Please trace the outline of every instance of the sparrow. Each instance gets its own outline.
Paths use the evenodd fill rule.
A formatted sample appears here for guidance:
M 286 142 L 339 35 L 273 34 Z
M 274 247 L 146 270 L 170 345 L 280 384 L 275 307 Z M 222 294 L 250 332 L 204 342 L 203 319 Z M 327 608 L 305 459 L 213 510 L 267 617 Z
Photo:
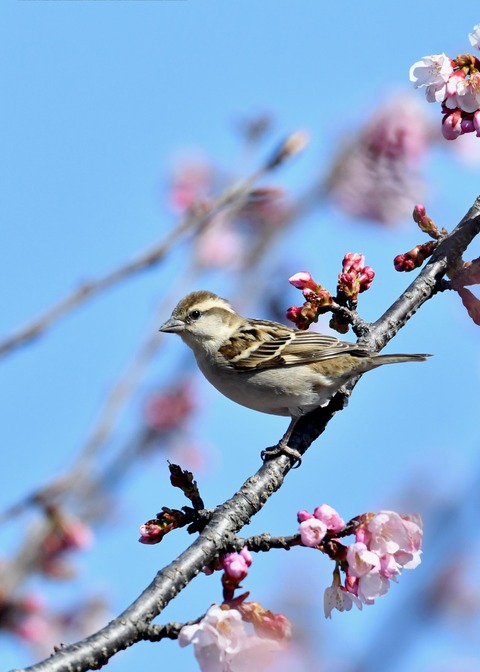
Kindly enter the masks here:
M 195 291 L 181 299 L 166 322 L 160 328 L 161 332 L 178 334 L 192 350 L 199 368 L 207 380 L 226 397 L 243 406 L 263 413 L 291 417 L 291 422 L 278 446 L 268 450 L 269 457 L 283 451 L 299 462 L 301 454 L 287 445 L 296 423 L 301 416 L 318 407 L 325 406 L 344 384 L 365 372 L 383 365 L 398 362 L 423 361 L 430 355 L 422 354 L 379 354 L 359 345 L 316 332 L 297 330 L 276 322 L 243 317 L 236 313 L 228 301 L 209 291 Z

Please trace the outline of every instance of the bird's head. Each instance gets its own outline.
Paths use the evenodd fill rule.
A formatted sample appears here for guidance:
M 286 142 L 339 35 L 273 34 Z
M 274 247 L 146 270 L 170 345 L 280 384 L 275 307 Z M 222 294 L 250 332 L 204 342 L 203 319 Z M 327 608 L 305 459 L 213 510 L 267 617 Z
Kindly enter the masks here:
M 195 351 L 201 350 L 213 352 L 233 334 L 240 319 L 231 306 L 228 301 L 209 291 L 197 291 L 189 294 L 180 301 L 172 312 L 172 316 L 160 327 L 160 331 L 167 333 L 176 333 Z

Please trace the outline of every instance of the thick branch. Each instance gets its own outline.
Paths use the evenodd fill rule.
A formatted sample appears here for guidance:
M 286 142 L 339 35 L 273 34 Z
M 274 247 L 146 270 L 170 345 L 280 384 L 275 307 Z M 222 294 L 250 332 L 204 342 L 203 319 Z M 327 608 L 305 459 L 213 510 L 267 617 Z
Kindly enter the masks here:
M 289 458 L 281 454 L 267 463 L 252 477 L 248 479 L 233 497 L 215 510 L 209 522 L 194 543 L 168 566 L 161 570 L 152 582 L 130 607 L 103 629 L 78 643 L 63 648 L 44 661 L 26 669 L 30 672 L 80 672 L 101 667 L 117 652 L 142 639 L 150 639 L 152 634 L 151 622 L 178 593 L 208 564 L 219 554 L 235 542 L 235 535 L 263 506 L 268 499 L 282 484 L 285 476 L 292 466 Z M 361 342 L 376 350 L 383 348 L 424 302 L 435 294 L 448 266 L 457 260 L 480 230 L 480 197 L 454 231 L 440 243 L 430 261 L 404 293 L 361 337 Z M 324 430 L 329 421 L 337 411 L 342 409 L 355 384 L 351 384 L 344 393 L 335 395 L 327 407 L 318 409 L 307 415 L 298 422 L 289 445 L 303 453 Z
M 159 572 L 153 581 L 129 608 L 99 632 L 75 644 L 64 647 L 44 661 L 27 668 L 30 672 L 79 672 L 83 670 L 98 669 L 116 653 L 142 639 L 150 639 L 151 634 L 150 623 L 166 606 L 207 564 L 211 563 L 234 538 L 235 533 L 249 522 L 250 518 L 261 509 L 270 496 L 282 485 L 285 475 L 291 467 L 288 457 L 281 456 L 266 464 L 252 477 L 247 480 L 242 487 L 232 498 L 216 509 L 211 519 L 195 542 L 180 555 L 176 560 Z

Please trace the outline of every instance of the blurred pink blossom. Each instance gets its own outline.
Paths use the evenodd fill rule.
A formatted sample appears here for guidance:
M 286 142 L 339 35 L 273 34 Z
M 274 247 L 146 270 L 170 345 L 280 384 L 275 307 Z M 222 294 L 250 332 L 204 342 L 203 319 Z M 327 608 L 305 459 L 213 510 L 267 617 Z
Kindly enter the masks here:
M 196 261 L 204 268 L 223 268 L 231 270 L 237 270 L 241 268 L 245 260 L 246 250 L 246 241 L 239 231 L 234 226 L 233 222 L 223 212 L 213 218 L 204 229 L 200 231 L 196 239 L 196 245 L 195 249 Z
M 179 428 L 190 416 L 192 412 L 197 406 L 193 388 L 190 381 L 182 381 L 177 386 L 173 386 L 169 389 L 161 392 L 155 393 L 148 399 L 145 411 L 145 418 L 148 429 L 161 434 L 171 432 Z
M 353 217 L 367 219 L 383 224 L 393 224 L 406 217 L 411 211 L 412 203 L 419 200 L 424 190 L 423 181 L 419 174 L 421 162 L 432 140 L 430 125 L 422 108 L 409 96 L 402 95 L 392 98 L 379 106 L 356 136 L 351 139 L 334 161 L 332 170 L 326 182 L 327 191 L 340 209 Z
M 194 205 L 198 201 L 207 197 L 211 190 L 213 182 L 213 169 L 209 162 L 201 157 L 192 157 L 181 159 L 174 165 L 168 196 L 169 208 L 176 214 L 182 214 Z
M 193 644 L 196 658 L 202 672 L 251 672 L 251 670 L 264 671 L 283 649 L 283 645 L 275 640 L 247 633 L 244 622 L 239 610 L 224 608 L 214 604 L 208 610 L 203 618 L 198 624 L 185 626 L 181 629 L 178 640 L 181 647 Z

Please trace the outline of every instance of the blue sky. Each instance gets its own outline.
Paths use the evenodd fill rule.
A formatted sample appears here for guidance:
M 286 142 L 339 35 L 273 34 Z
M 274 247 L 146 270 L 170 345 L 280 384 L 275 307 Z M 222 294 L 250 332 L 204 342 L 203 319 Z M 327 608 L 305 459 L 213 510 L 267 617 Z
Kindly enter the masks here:
M 265 110 L 276 118 L 272 141 L 300 127 L 309 131 L 312 145 L 274 180 L 295 192 L 320 169 L 348 131 L 393 89 L 408 86 L 408 67 L 424 55 L 443 51 L 453 56 L 469 49 L 467 34 L 480 19 L 473 5 L 454 11 L 428 0 L 422 3 L 343 2 L 342 6 L 310 0 L 298 3 L 281 0 L 74 1 L 4 0 L 0 9 L 0 57 L 2 62 L 0 243 L 1 333 L 6 336 L 87 279 L 98 277 L 162 238 L 177 220 L 167 209 L 165 182 L 177 151 L 195 147 L 232 175 L 241 174 L 239 142 L 233 130 L 239 118 Z M 296 510 L 328 502 L 346 518 L 365 511 L 422 504 L 422 493 L 441 503 L 454 501 L 478 469 L 477 409 L 480 362 L 477 331 L 455 296 L 444 295 L 422 308 L 388 350 L 435 353 L 418 378 L 408 367 L 387 367 L 362 379 L 346 411 L 335 418 L 325 435 L 312 447 L 305 461 L 252 525 L 252 531 L 293 532 Z M 152 315 L 164 297 L 179 298 L 184 288 L 177 272 L 179 252 L 172 261 L 102 295 L 63 319 L 41 339 L 3 359 L 0 389 L 2 456 L 0 510 L 68 467 L 85 442 L 107 391 L 125 368 L 140 339 L 154 327 Z M 169 486 L 162 456 L 127 480 L 113 531 L 101 530 L 95 548 L 80 559 L 81 575 L 75 586 L 48 587 L 58 604 L 91 587 L 109 596 L 113 615 L 128 605 L 161 567 L 189 542 L 184 531 L 152 549 L 136 543 L 138 525 L 164 506 L 184 504 Z M 328 562 L 309 553 L 272 554 L 256 559 L 247 583 L 253 597 L 273 609 L 309 580 L 313 627 L 319 642 L 317 656 L 331 664 L 348 641 L 352 655 L 365 653 L 384 621 L 398 613 L 404 595 L 420 589 L 439 559 L 434 534 L 428 533 L 424 565 L 414 573 L 406 573 L 390 594 L 362 613 L 339 614 L 326 624 L 316 610 L 332 574 Z M 363 251 L 378 277 L 359 307 L 366 320 L 378 317 L 406 285 L 406 277 L 393 273 L 391 258 L 421 241 L 412 223 L 391 230 L 353 222 L 329 208 L 310 215 L 286 241 L 291 250 L 284 278 L 285 308 L 299 298 L 286 281 L 293 272 L 307 267 L 323 284 L 334 286 L 340 260 L 347 250 Z M 208 507 L 225 500 L 259 466 L 259 451 L 279 439 L 286 422 L 233 406 L 198 379 L 199 395 L 203 401 L 196 427 L 202 443 L 209 444 L 215 467 L 198 476 Z M 440 226 L 453 227 L 478 195 L 478 169 L 467 169 L 449 152 L 438 148 L 428 161 L 426 205 Z M 410 633 L 408 651 L 395 670 L 437 670 L 438 661 L 456 660 L 459 650 L 468 657 L 458 627 L 441 620 L 426 632 Z M 110 661 L 111 670 L 196 669 L 191 653 L 167 642 L 138 646 Z M 173 361 L 189 361 L 173 337 L 147 374 L 136 396 L 123 413 L 111 443 L 120 442 L 134 431 L 144 399 Z M 165 612 L 168 619 L 191 619 L 221 597 L 219 579 L 202 577 Z M 2 637 L 0 647 L 7 668 L 32 663 L 28 652 Z M 18 532 L 12 524 L 1 529 L 7 555 Z M 220 275 L 202 281 L 224 292 Z M 467 511 L 456 529 L 463 536 L 470 523 Z

